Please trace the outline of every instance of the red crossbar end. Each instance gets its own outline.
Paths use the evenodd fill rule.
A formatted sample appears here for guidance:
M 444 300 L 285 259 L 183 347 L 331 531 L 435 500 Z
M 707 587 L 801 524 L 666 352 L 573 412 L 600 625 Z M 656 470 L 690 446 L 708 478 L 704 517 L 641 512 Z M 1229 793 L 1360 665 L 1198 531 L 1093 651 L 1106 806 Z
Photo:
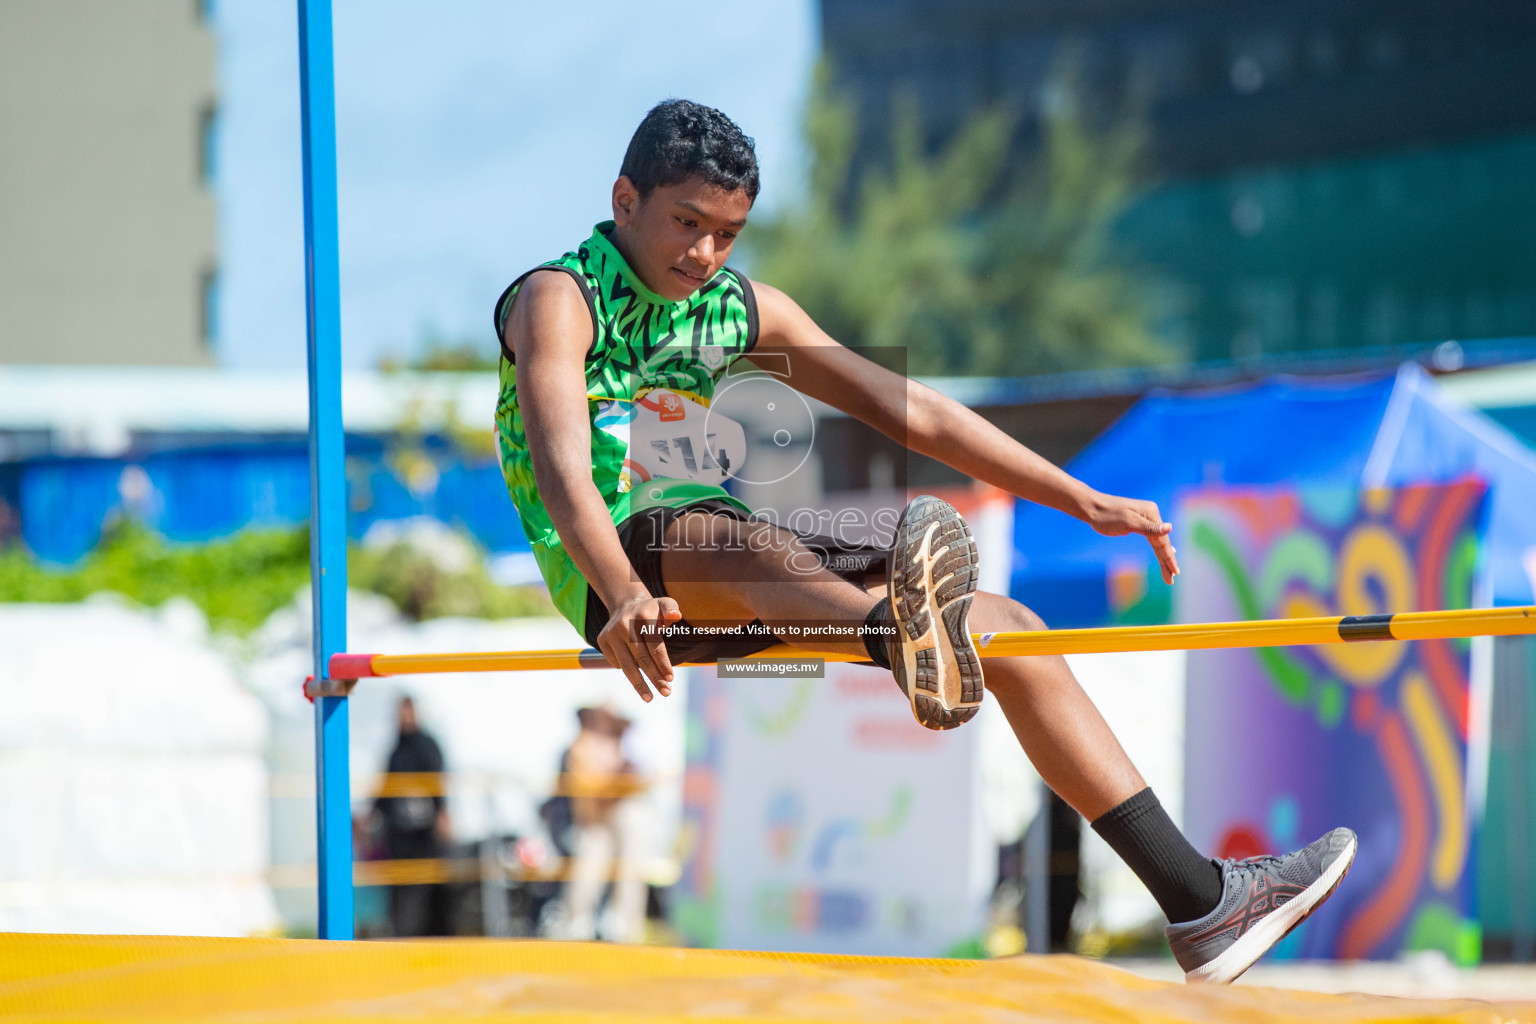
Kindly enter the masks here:
M 332 655 L 329 662 L 329 678 L 340 680 L 352 680 L 375 677 L 375 673 L 372 668 L 373 654 L 339 653 Z

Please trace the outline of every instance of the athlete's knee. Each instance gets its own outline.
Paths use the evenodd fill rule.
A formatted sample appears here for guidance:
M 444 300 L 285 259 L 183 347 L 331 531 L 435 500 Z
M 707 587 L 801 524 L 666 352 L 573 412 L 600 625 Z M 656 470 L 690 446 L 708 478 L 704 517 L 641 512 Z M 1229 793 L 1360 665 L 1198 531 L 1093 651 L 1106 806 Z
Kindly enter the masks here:
M 971 607 L 972 629 L 985 629 L 995 634 L 1005 630 L 1013 633 L 1030 633 L 1047 627 L 1043 619 L 1026 606 L 1009 597 L 983 590 L 975 596 L 975 603 Z
M 990 631 L 1009 631 L 1028 632 L 1044 630 L 1048 628 L 1044 620 L 1030 608 L 1015 600 L 1000 595 L 982 594 L 977 597 L 984 601 L 985 628 Z
M 1015 610 L 1015 615 L 1021 631 L 1042 631 L 1049 628 L 1044 620 L 1032 609 L 1016 601 L 1010 601 Z

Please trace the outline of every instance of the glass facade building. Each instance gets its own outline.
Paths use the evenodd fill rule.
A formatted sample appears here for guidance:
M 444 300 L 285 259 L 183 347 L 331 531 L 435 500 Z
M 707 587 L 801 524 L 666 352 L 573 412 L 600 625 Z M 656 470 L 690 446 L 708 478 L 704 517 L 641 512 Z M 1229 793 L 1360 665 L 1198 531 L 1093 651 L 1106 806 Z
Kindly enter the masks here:
M 1236 360 L 1536 334 L 1536 52 L 1536 6 L 1515 0 L 1032 0 L 823 0 L 823 35 L 835 82 L 860 102 L 860 160 L 879 159 L 893 95 L 916 97 L 935 144 L 970 112 L 989 103 L 1010 103 L 1026 115 L 1017 146 L 1026 155 L 1036 142 L 1032 113 L 1050 100 L 1053 75 L 1070 53 L 1086 87 L 1089 117 L 1116 116 L 1134 102 L 1151 128 L 1147 190 L 1119 225 L 1124 254 L 1146 269 L 1160 332 L 1196 361 Z

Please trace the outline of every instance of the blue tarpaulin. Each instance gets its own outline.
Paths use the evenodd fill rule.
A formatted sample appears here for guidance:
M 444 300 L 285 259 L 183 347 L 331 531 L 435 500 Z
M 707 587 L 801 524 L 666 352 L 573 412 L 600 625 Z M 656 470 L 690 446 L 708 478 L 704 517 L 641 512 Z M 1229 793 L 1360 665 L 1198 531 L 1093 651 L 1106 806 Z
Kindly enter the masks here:
M 1141 400 L 1069 465 L 1069 471 L 1100 491 L 1156 501 L 1168 518 L 1182 489 L 1199 485 L 1399 485 L 1480 476 L 1491 485 L 1490 513 L 1482 550 L 1495 604 L 1533 604 L 1530 570 L 1536 563 L 1536 453 L 1488 417 L 1449 398 L 1421 368 L 1409 364 L 1390 377 L 1331 379 L 1274 378 L 1251 386 L 1194 394 L 1154 393 Z M 1021 501 L 1016 509 L 1011 595 L 1038 611 L 1053 627 L 1098 626 L 1113 620 L 1109 586 L 1115 575 L 1143 575 L 1154 598 L 1167 590 L 1155 577 L 1149 546 L 1137 537 L 1108 538 L 1056 511 Z M 1159 618 L 1155 600 L 1142 618 Z
M 196 543 L 226 536 L 247 528 L 295 527 L 308 520 L 310 477 L 307 446 L 300 442 L 194 449 L 159 453 L 139 459 L 47 457 L 6 466 L 7 485 L 0 499 L 14 504 L 22 542 L 41 560 L 66 566 L 79 560 L 98 543 L 105 525 L 117 517 L 132 516 L 176 543 Z M 426 516 L 466 531 L 493 555 L 528 551 L 529 547 L 497 466 L 493 460 L 467 461 L 448 451 L 436 453 L 435 470 L 412 488 L 391 468 L 381 444 L 361 439 L 348 444 L 349 534 L 357 539 L 376 523 Z

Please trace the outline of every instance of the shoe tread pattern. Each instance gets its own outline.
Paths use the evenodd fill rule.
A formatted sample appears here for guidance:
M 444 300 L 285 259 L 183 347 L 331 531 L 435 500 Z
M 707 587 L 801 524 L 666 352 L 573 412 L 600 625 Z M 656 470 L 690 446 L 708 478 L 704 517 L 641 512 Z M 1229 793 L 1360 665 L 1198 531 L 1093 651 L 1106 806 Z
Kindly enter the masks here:
M 910 689 L 901 678 L 906 670 L 898 649 L 891 659 L 899 681 L 910 699 L 916 719 L 930 729 L 950 729 L 975 716 L 984 692 L 980 659 L 968 632 L 968 613 L 978 581 L 978 558 L 974 540 L 962 517 L 946 502 L 931 496 L 919 496 L 908 507 L 898 525 L 892 557 L 889 593 L 893 614 L 905 634 L 906 643 L 922 643 L 932 635 L 929 645 L 914 651 L 915 678 Z M 944 672 L 940 645 L 952 655 L 959 686 L 958 701 L 948 706 L 941 693 Z M 932 565 L 930 577 L 924 555 L 924 538 Z M 935 605 L 938 610 L 938 631 L 933 630 Z

